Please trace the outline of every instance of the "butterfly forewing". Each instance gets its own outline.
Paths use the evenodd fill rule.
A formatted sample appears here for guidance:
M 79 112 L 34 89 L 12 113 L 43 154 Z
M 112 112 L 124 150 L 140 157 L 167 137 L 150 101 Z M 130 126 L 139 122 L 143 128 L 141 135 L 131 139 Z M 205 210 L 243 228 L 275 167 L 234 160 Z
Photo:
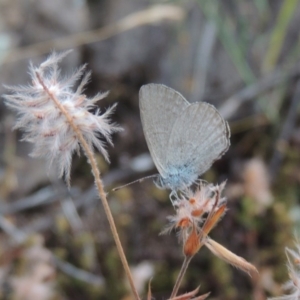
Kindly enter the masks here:
M 174 90 L 163 85 L 155 84 L 149 84 L 143 86 L 140 90 L 139 96 L 140 100 L 139 101 L 141 117 L 144 132 L 148 147 L 154 162 L 161 176 L 167 176 L 166 164 L 167 156 L 167 146 L 172 135 L 171 132 L 176 121 L 189 105 L 191 104 L 185 100 L 184 97 Z
M 215 108 L 211 105 L 206 103 L 201 102 L 192 104 L 183 110 L 173 126 L 167 148 L 167 166 L 182 165 L 189 166 L 194 175 L 198 176 L 202 174 L 211 166 L 214 161 L 222 156 L 226 151 L 230 144 L 229 138 L 230 134 L 229 128 L 227 122 L 223 119 Z

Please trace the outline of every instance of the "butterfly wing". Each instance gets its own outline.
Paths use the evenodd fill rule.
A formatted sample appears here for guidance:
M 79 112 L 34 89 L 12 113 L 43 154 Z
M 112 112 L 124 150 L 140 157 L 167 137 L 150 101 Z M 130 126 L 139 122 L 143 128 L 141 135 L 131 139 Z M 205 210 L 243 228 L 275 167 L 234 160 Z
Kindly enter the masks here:
M 209 169 L 213 162 L 222 156 L 227 150 L 230 144 L 230 130 L 228 124 L 213 106 L 207 103 L 201 102 L 191 104 L 185 109 L 177 119 L 172 129 L 167 149 L 167 166 L 188 166 L 190 173 L 197 177 Z
M 166 174 L 165 168 L 166 164 L 167 147 L 170 137 L 172 128 L 178 118 L 190 104 L 189 102 L 185 100 L 183 96 L 174 90 L 161 84 L 149 84 L 141 87 L 139 94 L 139 101 L 141 118 L 144 132 L 147 144 L 153 160 L 158 170 L 163 178 Z

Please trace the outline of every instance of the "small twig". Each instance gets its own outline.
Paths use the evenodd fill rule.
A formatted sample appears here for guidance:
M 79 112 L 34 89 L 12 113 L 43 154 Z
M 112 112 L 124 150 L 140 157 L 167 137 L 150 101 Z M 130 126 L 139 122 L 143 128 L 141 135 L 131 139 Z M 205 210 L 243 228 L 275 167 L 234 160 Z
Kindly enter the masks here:
M 180 272 L 178 276 L 172 292 L 170 299 L 174 298 L 177 294 L 180 286 L 188 267 L 190 262 L 193 257 L 194 256 L 187 257 L 189 256 L 185 256 Z

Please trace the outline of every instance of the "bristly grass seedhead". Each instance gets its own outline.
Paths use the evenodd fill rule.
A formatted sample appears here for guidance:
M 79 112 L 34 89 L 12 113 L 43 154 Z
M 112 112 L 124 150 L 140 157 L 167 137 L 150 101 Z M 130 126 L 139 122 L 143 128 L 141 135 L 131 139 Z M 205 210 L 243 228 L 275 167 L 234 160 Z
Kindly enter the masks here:
M 291 293 L 282 296 L 271 298 L 268 299 L 271 300 L 296 300 L 300 299 L 300 244 L 298 240 L 296 240 L 295 245 L 296 246 L 296 250 L 290 249 L 291 248 L 286 248 L 287 263 L 288 272 L 290 280 L 284 284 L 283 288 Z
M 180 240 L 184 246 L 188 239 L 189 241 L 191 234 L 193 237 L 197 233 L 198 237 L 202 232 L 208 226 L 207 221 L 209 221 L 213 215 L 218 212 L 220 207 L 226 208 L 226 199 L 220 197 L 225 185 L 225 182 L 219 186 L 214 186 L 211 184 L 200 183 L 195 192 L 189 190 L 173 203 L 176 211 L 175 215 L 168 217 L 170 224 L 163 232 L 164 233 L 176 228 L 178 231 Z M 221 214 L 216 222 L 218 222 L 221 216 Z M 225 211 L 225 208 L 222 212 L 222 215 Z M 216 224 L 210 224 L 211 227 Z
M 68 51 L 60 54 L 54 53 L 48 57 L 48 59 L 39 66 L 35 67 L 31 64 L 29 70 L 32 82 L 30 85 L 18 87 L 6 87 L 10 90 L 10 94 L 4 96 L 6 105 L 16 111 L 18 115 L 18 120 L 14 128 L 19 128 L 24 130 L 23 140 L 33 143 L 34 147 L 31 155 L 37 157 L 44 157 L 48 159 L 50 166 L 53 162 L 58 168 L 60 177 L 64 176 L 69 185 L 70 179 L 70 171 L 72 159 L 72 155 L 75 151 L 79 154 L 80 146 L 80 141 L 76 132 L 80 132 L 82 136 L 91 149 L 95 148 L 102 153 L 106 160 L 110 161 L 105 147 L 104 142 L 99 139 L 99 135 L 103 136 L 112 145 L 111 134 L 122 129 L 118 126 L 110 122 L 110 117 L 116 106 L 115 104 L 103 114 L 101 116 L 99 108 L 94 114 L 89 111 L 96 108 L 95 103 L 105 97 L 109 93 L 98 94 L 92 98 L 88 98 L 83 92 L 86 85 L 90 78 L 90 72 L 85 72 L 86 67 L 85 64 L 68 77 L 61 77 L 61 71 L 57 64 L 71 51 Z M 75 89 L 75 85 L 81 78 L 81 80 Z
M 34 143 L 33 156 L 47 157 L 50 163 L 54 163 L 59 167 L 60 177 L 64 175 L 68 184 L 70 184 L 70 171 L 73 152 L 82 149 L 89 162 L 99 197 L 103 205 L 117 249 L 119 255 L 130 285 L 135 300 L 140 300 L 118 233 L 108 202 L 93 149 L 98 149 L 104 156 L 107 161 L 109 160 L 103 141 L 98 139 L 100 134 L 112 145 L 111 134 L 122 129 L 118 126 L 111 123 L 110 117 L 116 105 L 109 109 L 102 116 L 99 109 L 93 114 L 88 110 L 96 108 L 95 103 L 105 97 L 107 93 L 95 95 L 92 99 L 82 93 L 90 77 L 90 73 L 84 73 L 85 65 L 80 68 L 67 78 L 61 78 L 58 64 L 70 51 L 60 54 L 54 53 L 43 63 L 38 67 L 29 66 L 32 83 L 26 87 L 8 87 L 12 94 L 5 96 L 6 104 L 17 112 L 19 118 L 15 128 L 20 128 L 25 131 L 24 140 Z M 77 88 L 74 88 L 75 84 L 81 78 Z
M 183 248 L 184 260 L 172 292 L 171 298 L 174 298 L 177 294 L 183 278 L 192 259 L 197 252 L 205 245 L 213 254 L 230 264 L 250 274 L 258 272 L 255 267 L 244 259 L 236 255 L 224 247 L 213 240 L 208 236 L 211 231 L 219 221 L 226 211 L 227 205 L 226 198 L 220 197 L 225 186 L 225 181 L 220 185 L 213 186 L 213 185 L 201 182 L 195 192 L 191 191 L 186 192 L 181 198 L 177 199 L 174 203 L 176 214 L 168 218 L 171 224 L 162 232 L 165 233 L 170 231 L 173 229 L 178 230 L 180 240 Z
M 225 182 L 220 185 L 212 186 L 214 185 L 201 183 L 195 192 L 189 191 L 181 198 L 174 202 L 176 212 L 175 216 L 169 216 L 170 226 L 162 232 L 164 233 L 174 229 L 178 230 L 179 237 L 183 247 L 183 252 L 186 258 L 192 257 L 204 246 L 210 249 L 216 256 L 248 273 L 257 272 L 254 266 L 250 264 L 242 258 L 237 256 L 233 253 L 213 240 L 208 236 L 210 232 L 220 220 L 226 211 L 227 207 L 226 198 L 220 196 L 225 186 Z

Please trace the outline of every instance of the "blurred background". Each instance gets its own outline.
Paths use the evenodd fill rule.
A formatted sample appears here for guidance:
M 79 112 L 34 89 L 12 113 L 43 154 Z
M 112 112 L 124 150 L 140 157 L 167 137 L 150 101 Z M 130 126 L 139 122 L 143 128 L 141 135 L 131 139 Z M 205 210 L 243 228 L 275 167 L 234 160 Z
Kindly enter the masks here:
M 86 62 L 93 74 L 86 92 L 89 96 L 109 90 L 110 94 L 98 104 L 102 111 L 118 101 L 118 106 L 114 118 L 125 130 L 113 137 L 114 147 L 108 148 L 112 164 L 107 164 L 101 155 L 97 156 L 113 214 L 140 293 L 145 297 L 150 277 L 154 299 L 168 299 L 183 259 L 182 251 L 174 231 L 169 235 L 158 235 L 168 223 L 166 217 L 175 213 L 166 191 L 158 190 L 150 179 L 115 192 L 110 191 L 114 187 L 157 172 L 151 160 L 142 129 L 138 105 L 138 92 L 141 85 L 153 82 L 166 84 L 182 93 L 190 102 L 201 101 L 212 103 L 229 122 L 232 135 L 230 149 L 202 178 L 215 184 L 227 180 L 225 195 L 228 200 L 229 211 L 211 234 L 214 239 L 236 254 L 243 257 L 256 266 L 260 276 L 252 278 L 228 265 L 203 248 L 194 258 L 181 288 L 182 292 L 190 291 L 200 285 L 202 294 L 211 291 L 210 299 L 260 299 L 283 294 L 281 286 L 288 278 L 284 250 L 286 246 L 293 247 L 293 240 L 300 227 L 299 185 L 300 177 L 300 128 L 299 119 L 300 77 L 300 0 L 211 0 L 167 1 L 125 0 L 0 0 L 0 94 L 6 94 L 5 85 L 25 85 L 29 82 L 28 63 L 40 64 L 52 50 L 59 51 L 74 49 L 61 63 L 62 74 L 67 74 Z M 96 194 L 89 166 L 84 157 L 74 157 L 71 190 L 67 189 L 63 181 L 58 181 L 43 160 L 30 158 L 31 145 L 20 141 L 23 133 L 12 131 L 16 117 L 0 101 L 0 299 L 74 299 L 131 299 L 124 275 L 101 204 Z

